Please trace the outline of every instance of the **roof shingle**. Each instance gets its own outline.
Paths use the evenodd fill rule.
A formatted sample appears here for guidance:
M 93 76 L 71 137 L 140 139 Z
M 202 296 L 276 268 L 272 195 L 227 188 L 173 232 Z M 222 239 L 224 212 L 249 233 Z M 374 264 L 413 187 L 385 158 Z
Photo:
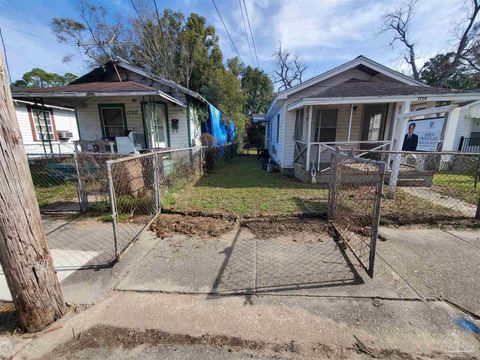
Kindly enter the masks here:
M 437 94 L 443 94 L 460 93 L 463 91 L 440 88 L 417 86 L 394 82 L 368 81 L 355 79 L 351 79 L 347 81 L 313 94 L 311 97 L 322 98 L 351 97 L 378 96 L 391 96 L 414 95 Z
M 21 93 L 40 93 L 38 94 L 57 92 L 67 93 L 86 92 L 118 92 L 120 93 L 125 92 L 148 91 L 157 91 L 157 89 L 132 81 L 125 81 L 121 82 L 97 82 L 74 84 L 64 86 L 44 88 L 26 89 L 14 89 L 14 96 L 16 92 Z

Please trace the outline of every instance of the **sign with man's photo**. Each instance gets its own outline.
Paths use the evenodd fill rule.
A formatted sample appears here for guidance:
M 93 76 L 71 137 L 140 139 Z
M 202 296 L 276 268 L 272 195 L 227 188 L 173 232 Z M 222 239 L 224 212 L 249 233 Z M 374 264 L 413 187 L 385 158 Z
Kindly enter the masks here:
M 402 151 L 437 151 L 437 146 L 441 139 L 441 135 L 445 119 L 444 117 L 437 117 L 439 118 L 420 119 L 408 121 L 406 132 L 402 148 Z

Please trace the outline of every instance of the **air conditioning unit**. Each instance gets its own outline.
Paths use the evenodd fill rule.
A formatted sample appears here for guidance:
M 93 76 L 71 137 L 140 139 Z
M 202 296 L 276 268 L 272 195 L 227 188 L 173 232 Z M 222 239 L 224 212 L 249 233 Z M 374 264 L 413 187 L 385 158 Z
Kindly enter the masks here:
M 68 131 L 57 131 L 58 138 L 61 140 L 67 140 L 72 138 L 73 136 L 72 132 Z

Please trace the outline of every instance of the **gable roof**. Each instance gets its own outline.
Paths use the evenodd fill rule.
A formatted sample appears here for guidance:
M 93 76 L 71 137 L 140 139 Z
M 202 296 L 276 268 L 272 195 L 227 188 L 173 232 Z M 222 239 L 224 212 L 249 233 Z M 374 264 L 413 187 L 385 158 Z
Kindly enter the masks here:
M 308 97 L 315 98 L 326 98 L 349 97 L 376 96 L 416 95 L 439 94 L 464 93 L 463 91 L 432 87 L 418 86 L 408 85 L 403 83 L 389 82 L 374 82 L 355 79 L 351 79 L 347 81 L 323 90 Z
M 355 68 L 359 68 L 360 70 L 368 72 L 368 69 L 372 70 L 376 73 L 381 73 L 401 82 L 410 85 L 428 87 L 428 85 L 424 83 L 392 69 L 372 60 L 362 55 L 350 61 L 325 72 L 291 88 L 280 92 L 276 95 L 283 96 L 287 96 L 308 87 L 325 80 L 345 71 Z
M 174 82 L 174 81 L 166 79 L 144 69 L 132 64 L 129 62 L 119 57 L 116 58 L 115 64 L 125 69 L 133 72 L 169 87 L 184 93 L 208 105 L 208 101 L 202 96 L 198 93 Z
M 314 77 L 288 89 L 278 92 L 275 96 L 267 112 L 271 109 L 277 100 L 282 99 L 286 99 L 288 96 L 318 83 L 326 80 L 341 73 L 351 69 L 357 68 L 372 75 L 381 73 L 404 84 L 414 86 L 428 88 L 429 86 L 423 82 L 419 81 L 372 60 L 362 55 L 360 55 L 354 59 Z

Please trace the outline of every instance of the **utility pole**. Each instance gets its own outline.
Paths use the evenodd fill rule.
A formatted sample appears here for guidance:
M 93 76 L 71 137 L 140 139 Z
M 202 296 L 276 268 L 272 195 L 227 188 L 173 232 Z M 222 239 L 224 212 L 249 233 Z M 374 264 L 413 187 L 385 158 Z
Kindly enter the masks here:
M 0 51 L 0 260 L 19 318 L 20 327 L 29 332 L 40 331 L 62 316 L 65 311 L 65 304 L 58 280 L 53 267 L 53 262 L 48 249 L 45 235 L 41 221 L 40 213 L 24 147 L 12 100 L 9 81 L 4 65 L 3 55 Z

